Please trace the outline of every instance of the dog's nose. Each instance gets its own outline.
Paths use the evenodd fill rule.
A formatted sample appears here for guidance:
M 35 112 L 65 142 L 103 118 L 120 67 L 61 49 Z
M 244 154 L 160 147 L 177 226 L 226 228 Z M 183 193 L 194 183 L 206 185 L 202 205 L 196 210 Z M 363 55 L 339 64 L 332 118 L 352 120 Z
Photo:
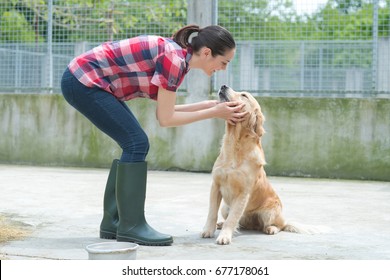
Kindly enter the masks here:
M 229 101 L 229 99 L 227 95 L 227 91 L 229 87 L 225 85 L 222 85 L 220 89 L 218 94 L 221 102 L 225 102 Z

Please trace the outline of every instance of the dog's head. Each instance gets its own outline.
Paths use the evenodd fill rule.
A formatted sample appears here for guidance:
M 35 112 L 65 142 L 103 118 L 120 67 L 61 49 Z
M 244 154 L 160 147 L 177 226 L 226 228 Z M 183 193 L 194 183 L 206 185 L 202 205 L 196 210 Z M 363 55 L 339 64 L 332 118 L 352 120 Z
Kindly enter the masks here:
M 219 93 L 219 98 L 221 102 L 240 101 L 244 103 L 245 105 L 242 110 L 242 112 L 249 112 L 245 116 L 243 121 L 235 125 L 236 129 L 240 129 L 245 128 L 254 133 L 258 136 L 261 137 L 264 133 L 263 123 L 265 119 L 262 113 L 260 105 L 257 101 L 250 93 L 246 92 L 237 92 L 227 86 L 223 85 L 220 89 L 218 95 Z

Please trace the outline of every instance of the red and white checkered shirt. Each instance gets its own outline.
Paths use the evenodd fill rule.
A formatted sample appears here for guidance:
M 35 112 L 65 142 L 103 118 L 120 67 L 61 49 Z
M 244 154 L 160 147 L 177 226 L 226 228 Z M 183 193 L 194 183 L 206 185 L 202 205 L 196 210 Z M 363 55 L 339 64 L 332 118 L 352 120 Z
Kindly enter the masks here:
M 73 75 L 82 83 L 88 87 L 92 87 L 96 86 L 112 94 L 120 100 L 129 100 L 138 97 L 150 98 L 156 101 L 159 87 L 175 92 L 182 82 L 186 73 L 189 71 L 188 62 L 191 57 L 191 53 L 181 47 L 171 39 L 158 36 L 153 36 L 143 35 L 138 37 L 112 42 L 107 42 L 73 59 L 68 66 Z

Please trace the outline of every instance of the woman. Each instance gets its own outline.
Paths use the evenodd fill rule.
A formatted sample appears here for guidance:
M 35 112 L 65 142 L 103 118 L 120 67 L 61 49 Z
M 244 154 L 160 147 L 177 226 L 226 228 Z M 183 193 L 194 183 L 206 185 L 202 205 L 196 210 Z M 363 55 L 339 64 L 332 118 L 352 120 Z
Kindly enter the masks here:
M 157 110 L 156 114 L 159 124 L 164 127 L 178 126 L 210 118 L 220 118 L 232 123 L 239 122 L 244 114 L 240 112 L 243 105 L 236 102 L 221 103 L 211 100 L 190 104 L 176 105 L 176 91 L 188 71 L 193 68 L 201 69 L 209 76 L 219 70 L 225 70 L 229 62 L 233 59 L 235 51 L 235 41 L 226 29 L 216 25 L 200 28 L 194 24 L 184 27 L 175 33 L 172 38 L 145 35 L 119 41 L 105 43 L 73 59 L 68 66 L 62 78 L 61 86 L 64 97 L 70 104 L 84 115 L 97 127 L 117 142 L 123 150 L 120 160 L 113 160 L 104 195 L 104 213 L 100 228 L 100 237 L 102 238 L 133 242 L 144 245 L 170 245 L 173 241 L 172 237 L 158 232 L 148 225 L 144 216 L 147 166 L 145 159 L 149 149 L 148 137 L 124 101 L 139 97 L 149 98 L 157 101 Z

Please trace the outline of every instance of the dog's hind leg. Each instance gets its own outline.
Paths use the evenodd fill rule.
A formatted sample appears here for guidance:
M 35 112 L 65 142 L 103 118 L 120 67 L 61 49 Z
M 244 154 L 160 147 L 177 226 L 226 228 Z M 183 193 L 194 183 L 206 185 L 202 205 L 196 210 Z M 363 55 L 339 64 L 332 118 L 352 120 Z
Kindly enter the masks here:
M 233 201 L 232 205 L 230 205 L 229 212 L 226 220 L 223 225 L 222 229 L 216 241 L 218 245 L 219 244 L 222 245 L 226 245 L 231 243 L 233 233 L 239 225 L 239 221 L 241 217 L 243 214 L 248 202 L 249 198 L 249 194 L 242 194 Z
M 275 214 L 275 210 L 269 210 L 267 211 L 262 211 L 262 212 L 259 216 L 260 221 L 263 225 L 263 232 L 267 234 L 272 235 L 279 233 L 283 228 L 285 223 L 283 218 L 281 215 L 277 215 Z
M 216 226 L 218 217 L 218 211 L 221 203 L 222 197 L 222 196 L 219 190 L 219 186 L 215 183 L 213 183 L 211 188 L 210 195 L 209 210 L 206 223 L 203 229 L 203 231 L 201 235 L 203 238 L 209 238 L 213 237 L 216 230 Z

